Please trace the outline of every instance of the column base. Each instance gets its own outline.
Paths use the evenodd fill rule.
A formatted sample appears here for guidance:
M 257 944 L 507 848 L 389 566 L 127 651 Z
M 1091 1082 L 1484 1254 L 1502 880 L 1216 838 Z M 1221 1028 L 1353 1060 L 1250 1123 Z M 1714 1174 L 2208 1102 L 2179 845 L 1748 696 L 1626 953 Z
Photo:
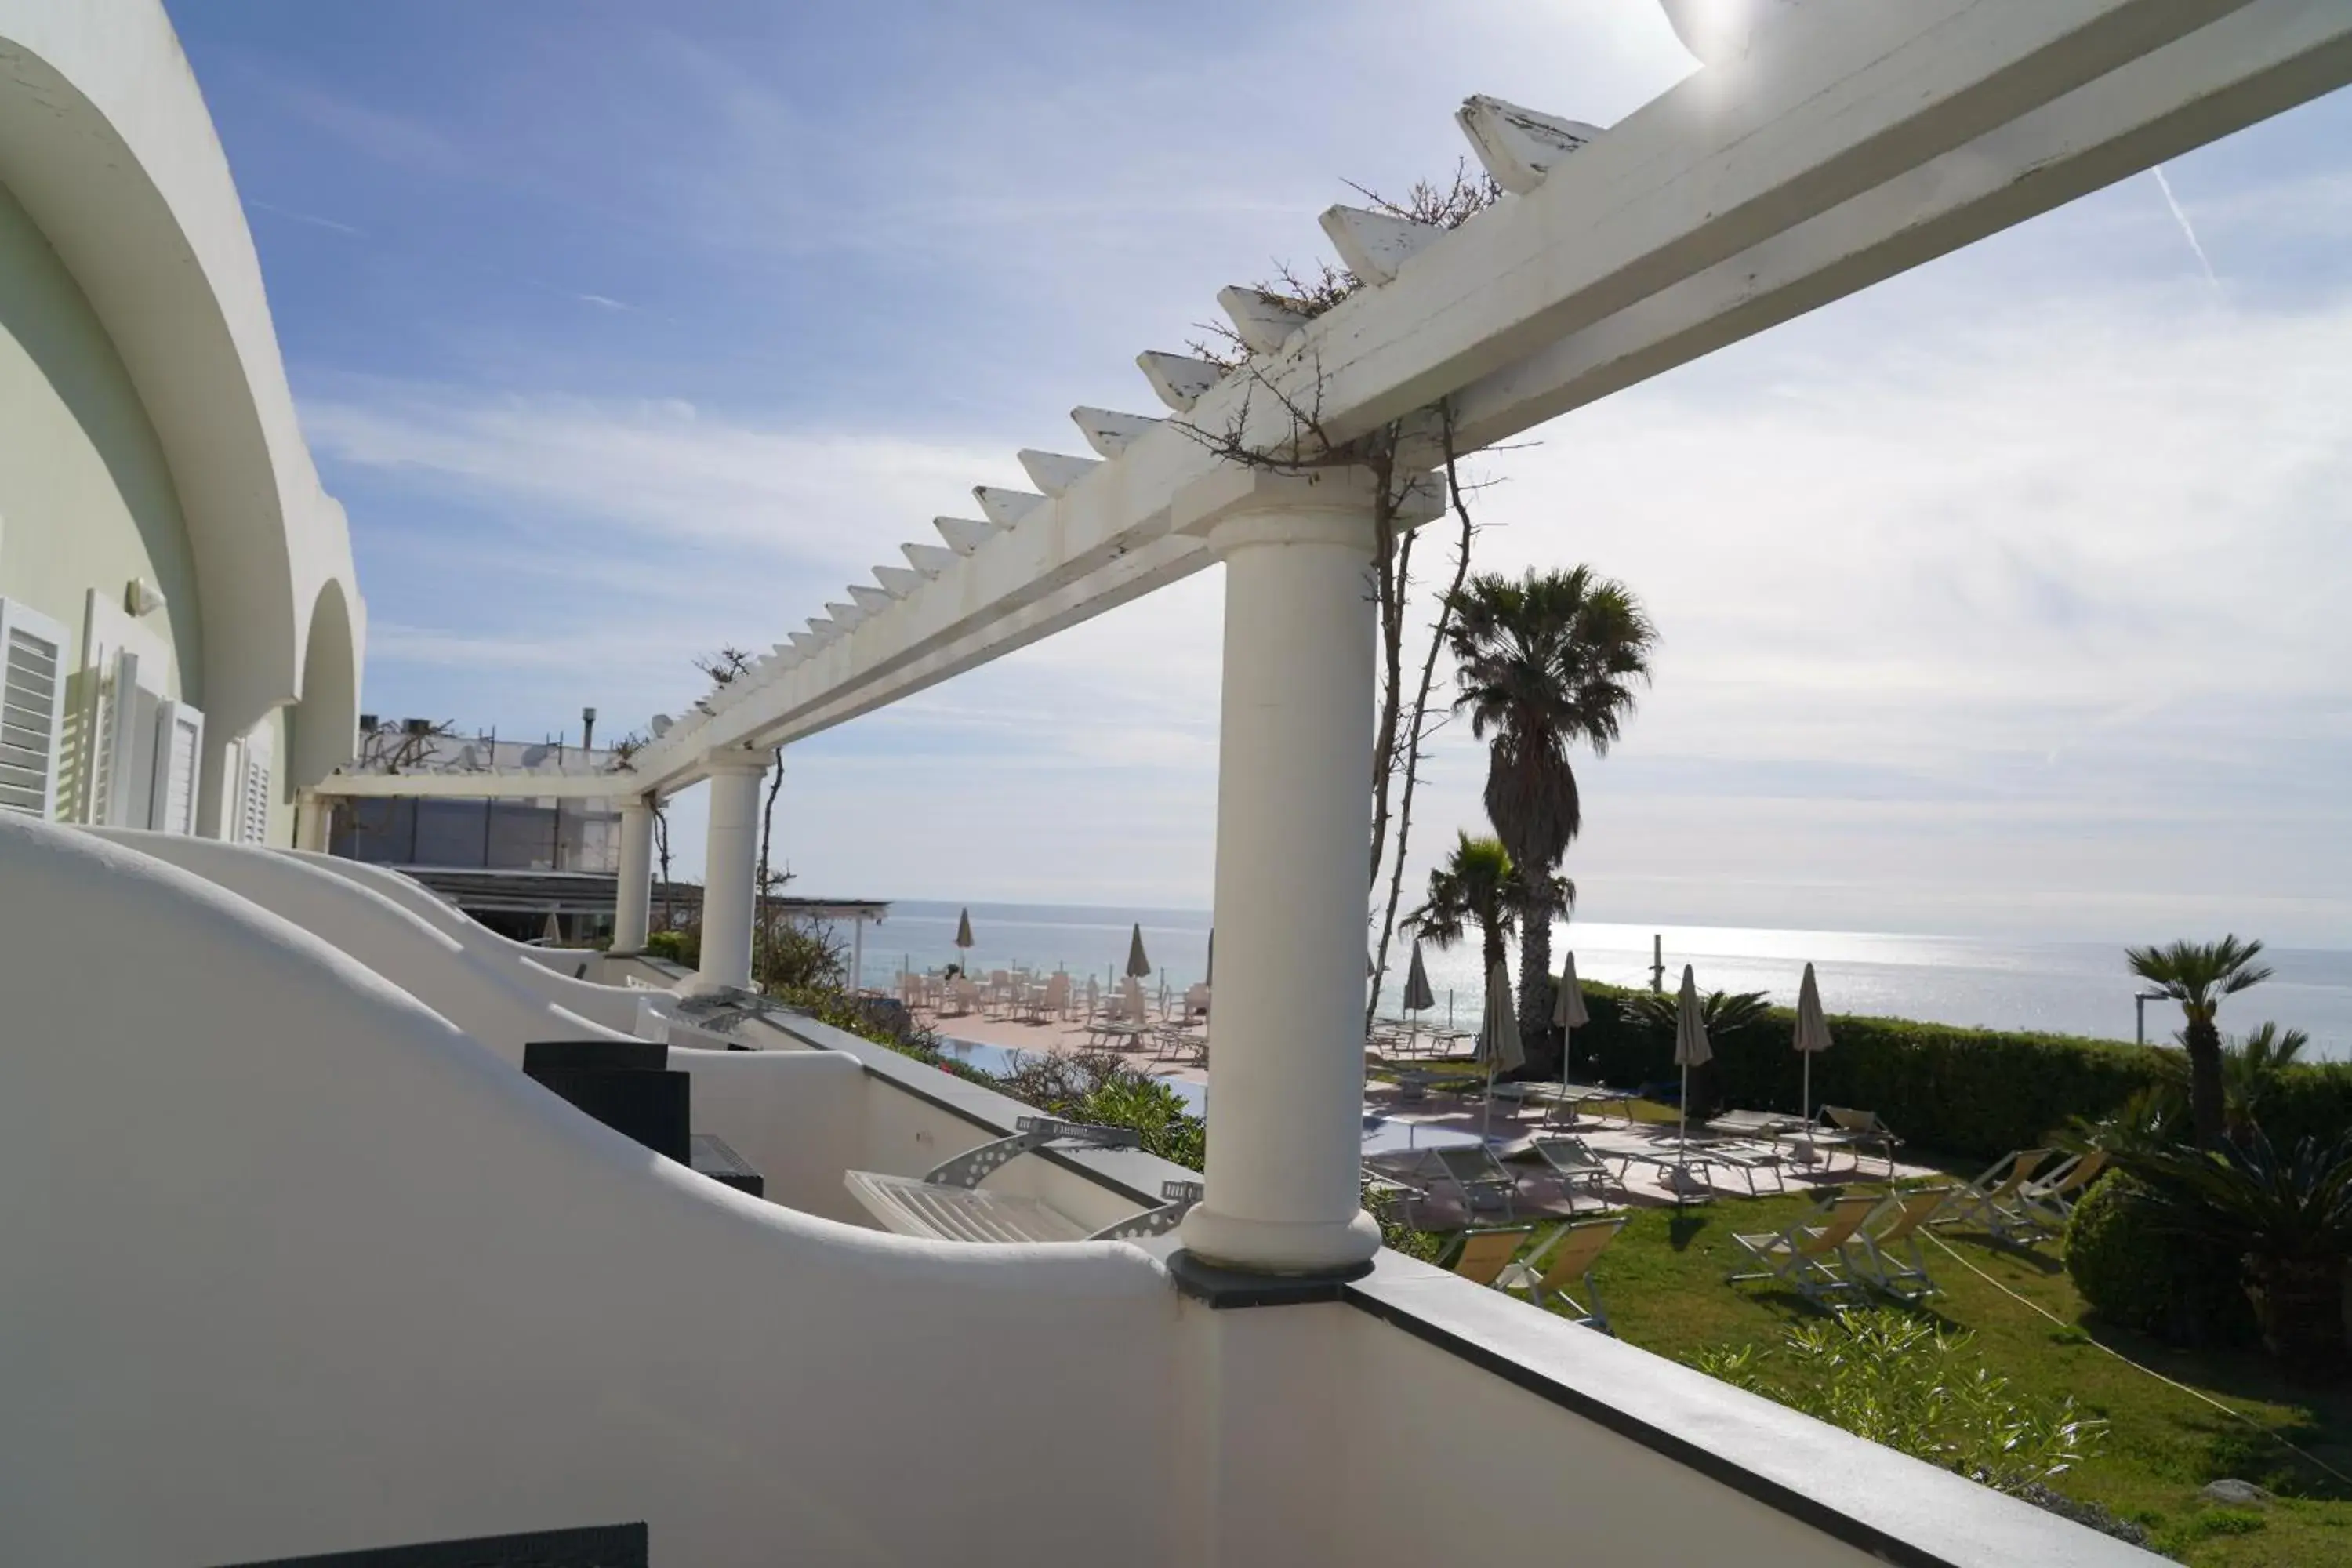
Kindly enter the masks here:
M 1297 1276 L 1337 1274 L 1358 1269 L 1374 1257 L 1381 1244 L 1378 1222 L 1361 1209 L 1345 1222 L 1288 1222 L 1256 1220 L 1222 1214 L 1204 1204 L 1194 1207 L 1181 1223 L 1178 1233 L 1185 1249 L 1204 1263 L 1248 1274 Z

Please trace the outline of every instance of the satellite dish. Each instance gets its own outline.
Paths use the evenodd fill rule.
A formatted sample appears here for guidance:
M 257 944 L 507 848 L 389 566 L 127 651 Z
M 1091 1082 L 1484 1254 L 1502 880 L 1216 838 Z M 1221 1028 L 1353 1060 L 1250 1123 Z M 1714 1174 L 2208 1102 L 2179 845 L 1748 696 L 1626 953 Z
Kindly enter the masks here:
M 655 714 L 649 721 L 649 728 L 653 736 L 657 739 L 663 736 L 672 728 L 674 721 L 668 714 Z

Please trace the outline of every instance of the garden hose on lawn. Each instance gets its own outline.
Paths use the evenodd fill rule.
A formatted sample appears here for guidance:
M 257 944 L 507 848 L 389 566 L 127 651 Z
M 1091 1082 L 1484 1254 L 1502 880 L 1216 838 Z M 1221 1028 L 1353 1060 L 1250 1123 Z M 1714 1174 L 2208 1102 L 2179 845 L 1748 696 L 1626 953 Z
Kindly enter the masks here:
M 2304 1450 L 2280 1434 L 2208 1394 L 2137 1363 L 2093 1337 L 2086 1336 L 2087 1342 L 2124 1363 L 2240 1421 L 2275 1442 L 2294 1456 L 2348 1486 L 2352 1486 L 2352 1477 Z M 2007 1296 L 2062 1328 L 2074 1328 L 2039 1304 L 2015 1292 L 1953 1248 L 1946 1239 L 1930 1232 L 1927 1237 L 1956 1261 Z

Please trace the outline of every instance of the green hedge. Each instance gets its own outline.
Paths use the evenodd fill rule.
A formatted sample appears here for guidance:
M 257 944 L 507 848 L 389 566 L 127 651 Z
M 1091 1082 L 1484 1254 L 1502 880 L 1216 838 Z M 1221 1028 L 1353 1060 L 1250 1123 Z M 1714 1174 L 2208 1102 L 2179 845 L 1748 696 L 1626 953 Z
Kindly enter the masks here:
M 2062 1036 L 1973 1029 L 1880 1017 L 1840 1016 L 1829 1020 L 1834 1045 L 1813 1062 L 1813 1100 L 1874 1110 L 1914 1147 L 1989 1162 L 2011 1150 L 2040 1144 L 2075 1116 L 2103 1118 L 2158 1076 L 2149 1047 Z M 1641 1025 L 1628 1005 L 1638 992 L 1589 984 L 1584 989 L 1591 1024 L 1574 1032 L 1575 1076 L 1624 1088 L 1675 1080 L 1670 1039 Z M 1791 1048 L 1793 1010 L 1776 1007 L 1762 1026 L 1715 1039 L 1715 1098 L 1722 1105 L 1795 1111 L 1801 1094 L 1801 1059 Z M 2263 1115 L 2266 1131 L 2283 1146 L 2309 1134 L 2333 1138 L 2352 1125 L 2352 1064 L 2290 1068 Z

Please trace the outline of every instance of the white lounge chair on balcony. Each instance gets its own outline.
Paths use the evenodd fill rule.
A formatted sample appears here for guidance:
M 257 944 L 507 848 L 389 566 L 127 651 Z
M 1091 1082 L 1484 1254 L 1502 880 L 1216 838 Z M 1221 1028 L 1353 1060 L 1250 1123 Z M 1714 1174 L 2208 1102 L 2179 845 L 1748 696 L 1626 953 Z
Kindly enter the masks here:
M 1052 1242 L 1143 1238 L 1170 1231 L 1202 1196 L 1200 1183 L 1166 1182 L 1160 1205 L 1091 1232 L 1037 1197 L 982 1190 L 981 1182 L 1016 1157 L 1049 1147 L 1134 1148 L 1139 1141 L 1134 1131 L 1025 1117 L 1018 1120 L 1016 1134 L 979 1147 L 945 1163 L 920 1178 L 858 1171 L 845 1172 L 845 1185 L 883 1227 L 901 1235 L 977 1243 Z

